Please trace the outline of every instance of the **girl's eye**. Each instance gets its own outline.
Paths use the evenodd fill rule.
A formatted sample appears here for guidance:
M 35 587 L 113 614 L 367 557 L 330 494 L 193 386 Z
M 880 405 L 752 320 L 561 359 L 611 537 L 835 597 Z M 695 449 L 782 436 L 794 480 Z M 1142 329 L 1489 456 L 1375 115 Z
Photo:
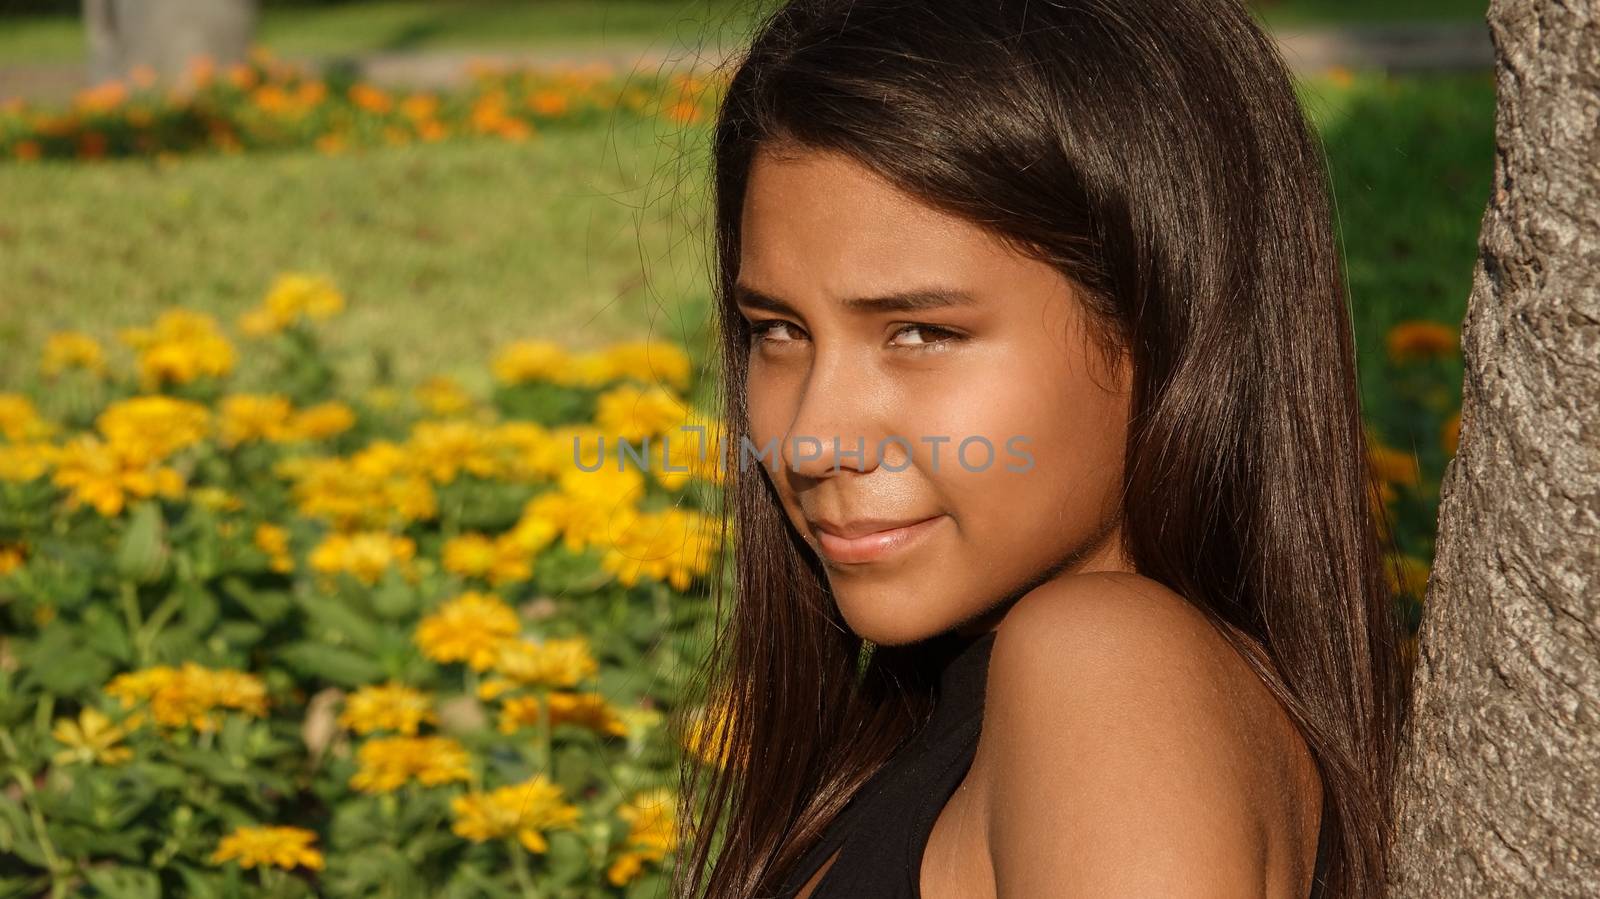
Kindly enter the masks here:
M 898 344 L 896 348 L 912 350 L 918 350 L 940 348 L 961 338 L 958 333 L 950 329 L 928 324 L 910 324 L 896 331 L 896 337 L 912 332 L 918 333 L 917 339 L 909 343 Z
M 791 336 L 776 338 L 771 338 L 767 336 L 770 332 L 791 327 L 790 323 L 779 320 L 764 320 L 751 323 L 751 343 L 761 342 L 769 344 L 782 344 L 795 342 L 795 338 Z

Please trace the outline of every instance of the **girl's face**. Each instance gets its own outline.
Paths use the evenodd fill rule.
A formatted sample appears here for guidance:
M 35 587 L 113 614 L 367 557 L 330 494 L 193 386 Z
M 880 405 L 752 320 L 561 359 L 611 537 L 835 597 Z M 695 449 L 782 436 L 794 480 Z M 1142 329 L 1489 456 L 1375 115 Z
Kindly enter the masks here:
M 1049 265 L 1018 255 L 979 227 L 926 206 L 842 155 L 806 150 L 784 153 L 764 145 L 754 163 L 743 208 L 737 303 L 753 329 L 747 385 L 753 448 L 739 463 L 767 471 L 792 525 L 820 557 L 844 619 L 856 634 L 885 646 L 914 642 L 955 628 L 972 635 L 993 628 L 1017 595 L 1058 574 L 1092 570 L 1134 570 L 1121 553 L 1117 517 L 1128 412 L 1127 359 L 1109 372 L 1092 344 L 1071 283 Z

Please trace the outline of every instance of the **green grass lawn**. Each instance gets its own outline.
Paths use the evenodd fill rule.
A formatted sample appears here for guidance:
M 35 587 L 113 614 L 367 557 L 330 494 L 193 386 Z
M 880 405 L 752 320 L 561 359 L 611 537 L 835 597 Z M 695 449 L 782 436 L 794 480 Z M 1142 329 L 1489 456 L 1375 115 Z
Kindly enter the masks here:
M 299 269 L 328 272 L 348 292 L 349 312 L 328 326 L 335 342 L 351 349 L 391 348 L 401 378 L 441 371 L 481 381 L 491 348 L 518 337 L 542 336 L 580 347 L 647 335 L 690 343 L 704 325 L 704 263 L 683 212 L 702 202 L 702 171 L 685 169 L 703 130 L 683 133 L 665 122 L 619 122 L 612 128 L 548 132 L 524 145 L 475 139 L 409 148 L 386 148 L 329 157 L 311 151 L 186 158 L 168 167 L 131 159 L 93 165 L 47 162 L 25 166 L 0 164 L 0 192 L 15 211 L 0 228 L 0 383 L 16 383 L 31 372 L 44 336 L 55 329 L 79 327 L 109 338 L 119 326 L 142 323 L 174 303 L 211 310 L 228 321 L 258 302 L 276 272 Z M 370 370 L 370 357 L 357 354 L 346 367 L 357 376 Z
M 747 32 L 755 9 L 767 7 L 767 0 L 676 0 L 453 0 L 370 0 L 366 2 L 330 5 L 267 4 L 261 16 L 259 41 L 283 55 L 313 55 L 432 49 L 651 46 L 662 49 L 728 42 Z M 1293 27 L 1323 24 L 1418 21 L 1482 21 L 1488 2 L 1481 0 L 1251 0 L 1269 24 Z M 84 55 L 84 37 L 75 15 L 0 17 L 0 64 L 74 60 Z

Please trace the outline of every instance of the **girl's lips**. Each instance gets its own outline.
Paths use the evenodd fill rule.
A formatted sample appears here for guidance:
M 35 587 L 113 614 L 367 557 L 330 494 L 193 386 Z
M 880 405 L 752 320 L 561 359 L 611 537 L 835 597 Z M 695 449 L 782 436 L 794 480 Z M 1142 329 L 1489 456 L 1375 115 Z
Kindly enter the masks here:
M 829 560 L 844 564 L 879 561 L 905 551 L 918 542 L 945 516 L 941 514 L 909 525 L 851 538 L 841 537 L 818 528 L 815 532 L 820 550 Z

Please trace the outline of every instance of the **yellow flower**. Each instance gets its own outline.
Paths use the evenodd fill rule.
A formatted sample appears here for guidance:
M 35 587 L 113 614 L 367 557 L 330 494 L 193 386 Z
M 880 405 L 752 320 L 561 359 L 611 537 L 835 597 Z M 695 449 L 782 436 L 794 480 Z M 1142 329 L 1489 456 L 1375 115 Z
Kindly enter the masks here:
M 412 779 L 427 786 L 470 780 L 469 758 L 464 747 L 453 738 L 438 736 L 395 736 L 370 739 L 359 748 L 357 755 L 359 768 L 349 781 L 350 787 L 365 793 L 382 793 L 396 790 Z
M 719 420 L 692 411 L 678 429 L 664 435 L 666 461 L 652 463 L 651 472 L 666 490 L 679 490 L 692 478 L 719 485 L 724 483 L 725 475 L 722 457 L 724 444 L 724 427 Z M 704 430 L 685 430 L 691 427 Z M 654 458 L 661 459 L 658 452 Z
M 1461 413 L 1458 408 L 1441 428 L 1440 437 L 1441 445 L 1447 455 L 1454 456 L 1458 449 L 1461 418 Z
M 673 792 L 664 787 L 638 793 L 618 808 L 617 813 L 630 827 L 625 850 L 609 868 L 607 874 L 609 882 L 616 886 L 623 886 L 635 878 L 640 871 L 644 862 L 660 862 L 677 847 L 677 801 Z
M 466 839 L 478 842 L 515 836 L 529 852 L 542 853 L 549 848 L 544 832 L 553 829 L 574 829 L 581 815 L 577 807 L 565 802 L 561 788 L 541 774 L 521 784 L 506 786 L 487 792 L 474 791 L 453 799 L 451 805 L 455 818 L 451 831 Z
M 432 519 L 437 513 L 437 499 L 432 485 L 426 476 L 412 468 L 413 461 L 402 447 L 389 441 L 377 441 L 348 457 L 287 459 L 275 469 L 276 473 L 294 481 L 292 491 L 302 516 L 329 519 L 339 529 L 358 527 L 389 527 L 415 521 Z
M 426 380 L 415 389 L 415 395 L 432 416 L 450 416 L 469 409 L 473 406 L 473 399 L 458 382 L 446 376 L 435 376 Z
M 142 383 L 147 390 L 153 390 L 165 383 L 186 384 L 202 376 L 223 377 L 231 373 L 236 362 L 236 350 L 219 329 L 211 316 L 182 309 L 171 309 L 159 316 L 153 327 L 125 329 L 118 335 L 122 341 L 139 352 L 138 364 Z
M 631 378 L 647 384 L 661 384 L 681 392 L 688 389 L 692 370 L 692 363 L 687 353 L 678 345 L 658 340 L 619 343 L 608 348 L 601 354 L 613 378 Z
M 344 403 L 336 401 L 328 401 L 297 411 L 285 426 L 290 439 L 323 440 L 341 434 L 355 425 L 355 415 L 352 409 Z
M 316 839 L 316 833 L 302 828 L 286 826 L 240 826 L 222 840 L 210 858 L 211 863 L 219 865 L 234 859 L 243 867 L 274 867 L 289 870 L 299 866 L 320 871 L 324 866 L 324 857 L 320 851 L 312 847 Z
M 129 398 L 107 406 L 96 419 L 96 428 L 108 441 L 134 456 L 153 462 L 162 460 L 182 449 L 198 444 L 210 434 L 212 416 L 206 407 L 194 402 L 161 395 L 149 395 Z
M 1391 591 L 1421 600 L 1425 596 L 1431 572 L 1431 568 L 1426 561 L 1408 554 L 1391 554 L 1384 569 Z
M 732 755 L 731 736 L 732 715 L 730 707 L 724 702 L 714 702 L 701 710 L 690 722 L 684 738 L 684 747 L 707 764 L 721 767 L 727 764 Z
M 1420 483 L 1420 467 L 1415 455 L 1385 445 L 1374 440 L 1369 447 L 1369 463 L 1378 478 L 1384 482 L 1414 486 Z
M 346 699 L 345 708 L 338 720 L 340 725 L 365 735 L 380 730 L 394 731 L 413 737 L 422 723 L 437 723 L 437 718 L 431 707 L 431 695 L 390 680 L 387 684 L 363 687 Z
M 345 298 L 328 277 L 314 274 L 292 272 L 280 274 L 272 283 L 261 305 L 242 316 L 239 323 L 241 331 L 251 336 L 262 336 L 278 332 L 303 320 L 325 320 L 341 312 L 345 305 Z
M 26 562 L 26 547 L 21 544 L 0 543 L 0 576 L 7 575 L 21 567 Z
M 1458 329 L 1437 322 L 1418 320 L 1402 321 L 1391 327 L 1386 336 L 1388 354 L 1395 363 L 1402 363 L 1417 359 L 1447 356 L 1459 352 L 1460 337 Z
M 21 444 L 0 444 L 0 481 L 25 482 L 41 477 L 54 464 L 59 453 L 56 448 L 44 443 L 23 443 Z
M 591 652 L 589 641 L 582 637 L 554 638 L 539 642 L 523 639 L 508 641 L 501 646 L 499 657 L 494 666 L 495 670 L 505 677 L 522 684 L 543 684 L 553 686 L 570 687 L 585 679 L 593 677 L 598 673 L 598 665 Z
M 447 540 L 442 553 L 442 565 L 449 572 L 464 576 L 484 579 L 495 585 L 526 580 L 532 577 L 532 559 L 528 550 L 514 533 L 492 539 L 482 534 L 470 533 Z
M 515 385 L 532 381 L 545 381 L 553 383 L 567 383 L 572 365 L 572 358 L 564 347 L 555 342 L 538 340 L 522 340 L 507 345 L 496 354 L 491 363 L 492 372 L 498 381 L 507 385 Z
M 226 446 L 234 446 L 253 441 L 281 441 L 293 438 L 294 434 L 290 427 L 293 410 L 290 400 L 282 395 L 232 394 L 221 401 L 220 440 Z
M 627 724 L 601 693 L 588 692 L 548 691 L 550 725 L 570 724 L 589 729 L 602 734 L 625 737 L 629 734 Z M 503 702 L 498 730 L 504 734 L 511 734 L 522 728 L 538 726 L 541 703 L 537 695 L 511 697 Z
M 416 632 L 416 642 L 426 657 L 440 663 L 463 662 L 476 671 L 488 670 L 498 659 L 502 645 L 519 633 L 521 624 L 516 612 L 495 594 L 468 591 L 450 600 L 420 622 Z
M 685 402 L 671 392 L 657 385 L 642 388 L 625 383 L 602 394 L 597 399 L 596 424 L 616 440 L 627 441 L 642 451 L 642 440 L 676 432 L 687 420 L 688 408 Z M 653 455 L 659 456 L 659 451 L 652 446 Z
M 253 534 L 253 544 L 269 557 L 271 569 L 276 572 L 287 573 L 293 571 L 294 563 L 289 547 L 289 533 L 285 527 L 269 523 L 260 523 Z
M 470 421 L 421 421 L 414 425 L 406 445 L 413 466 L 441 484 L 451 483 L 463 471 L 481 478 L 494 478 L 502 469 L 502 445 L 496 440 L 493 432 Z
M 639 514 L 618 533 L 605 551 L 601 561 L 601 567 L 616 574 L 623 584 L 632 586 L 642 577 L 666 582 L 679 591 L 687 590 L 693 581 L 710 570 L 716 545 L 715 520 L 696 511 L 672 507 L 660 512 Z
M 151 463 L 147 452 L 133 449 L 124 444 L 104 443 L 91 436 L 81 435 L 55 453 L 56 470 L 52 483 L 69 491 L 69 506 L 91 505 L 103 516 L 110 517 L 120 514 L 130 497 L 145 498 L 157 496 L 176 498 L 182 495 L 184 487 L 183 477 L 174 469 Z
M 369 531 L 348 534 L 342 533 L 329 534 L 311 553 L 309 561 L 313 569 L 324 574 L 348 573 L 366 585 L 375 584 L 389 568 L 398 566 L 409 575 L 409 564 L 415 553 L 415 542 L 409 538 L 381 532 Z
M 157 666 L 119 675 L 104 688 L 107 694 L 120 700 L 124 708 L 130 708 L 141 700 L 148 703 L 150 713 L 158 723 L 170 727 L 188 726 L 200 731 L 213 731 L 220 725 L 214 713 L 219 709 L 233 709 L 255 717 L 263 717 L 267 714 L 268 700 L 265 684 L 256 675 L 232 669 L 211 669 L 187 660 L 180 668 Z
M 98 376 L 106 373 L 107 367 L 103 348 L 96 339 L 85 333 L 73 331 L 64 331 L 53 334 L 47 339 L 40 365 L 41 372 L 48 377 L 55 377 L 70 369 L 82 369 Z
M 53 762 L 58 765 L 99 763 L 106 765 L 116 765 L 128 761 L 134 755 L 131 749 L 119 745 L 126 735 L 126 730 L 95 708 L 84 707 L 76 721 L 68 718 L 58 719 L 52 731 L 52 737 L 67 748 L 53 755 Z
M 16 393 L 0 393 L 0 436 L 11 442 L 16 443 L 49 437 L 55 427 L 41 417 L 32 401 L 24 395 Z

